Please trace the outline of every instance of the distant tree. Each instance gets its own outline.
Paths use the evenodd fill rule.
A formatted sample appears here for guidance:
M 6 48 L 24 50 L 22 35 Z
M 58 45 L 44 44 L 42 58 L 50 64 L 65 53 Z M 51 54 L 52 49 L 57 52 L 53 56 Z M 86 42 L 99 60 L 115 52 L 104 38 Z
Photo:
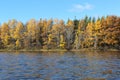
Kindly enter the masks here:
M 88 23 L 85 33 L 86 33 L 86 37 L 85 42 L 87 47 L 93 47 L 94 41 L 94 28 L 95 24 L 93 22 L 89 22 L 91 23 Z
M 76 19 L 76 16 L 74 20 L 73 19 L 74 24 L 74 28 L 75 30 L 78 29 L 79 22 L 80 21 Z
M 9 29 L 10 31 L 10 35 L 13 40 L 14 34 L 14 33 L 16 26 L 18 22 L 17 20 L 13 19 L 8 21 L 8 25 L 10 29 Z M 13 42 L 11 43 L 14 43 L 14 39 Z
M 76 18 L 73 20 L 67 19 L 69 20 L 65 23 L 63 20 L 55 19 L 48 19 L 50 20 L 43 19 L 45 20 L 39 19 L 41 20 L 37 21 L 34 19 L 29 20 L 28 22 L 24 24 L 21 22 L 14 19 L 10 20 L 6 23 L 4 23 L 1 25 L 0 26 L 0 49 L 25 49 L 35 48 L 40 49 L 64 49 L 64 48 L 69 50 L 72 49 L 92 48 L 97 49 L 107 49 L 111 48 L 120 49 L 120 17 L 116 16 L 112 15 L 114 16 L 100 17 L 97 18 L 93 17 L 94 18 L 86 16 L 82 19 L 78 20 Z
M 100 38 L 99 43 L 100 47 L 103 49 L 104 49 L 106 45 L 105 41 L 106 33 L 105 35 L 106 32 L 105 31 L 107 27 L 106 17 L 105 19 L 104 15 L 101 19 L 101 24 L 100 35 L 99 40 Z
M 10 37 L 9 27 L 7 23 L 3 23 L 3 25 L 1 27 L 1 37 L 2 43 L 3 43 L 5 48 L 7 48 L 10 42 L 9 43 Z
M 0 48 L 1 50 L 4 46 L 2 42 L 1 35 L 1 24 L 0 27 Z
M 60 48 L 60 45 L 61 37 L 59 36 L 63 35 L 63 30 L 64 32 L 63 27 L 64 29 L 64 24 L 63 20 L 61 20 L 55 19 L 54 22 L 54 26 L 53 24 L 51 32 L 54 44 L 55 45 L 56 43 L 56 48 Z
M 26 34 L 26 39 L 24 39 L 28 41 L 24 41 L 28 43 L 24 44 L 27 46 L 25 47 L 31 47 L 35 46 L 36 42 L 35 43 L 36 30 L 36 20 L 35 19 L 31 19 L 31 21 L 30 19 L 26 25 L 26 31 L 25 36 Z
M 73 42 L 73 38 L 74 26 L 74 22 L 71 20 L 69 20 L 65 27 L 65 31 L 66 41 L 66 47 L 68 50 L 72 47 L 70 46 Z
M 83 48 L 84 47 L 83 44 L 83 31 L 79 30 L 77 30 L 75 34 L 75 35 L 74 48 L 77 49 Z
M 16 42 L 16 46 L 17 48 L 21 48 L 23 43 L 22 44 L 23 40 L 23 36 L 24 30 L 24 26 L 22 22 L 18 22 L 16 25 L 15 29 L 13 35 L 14 33 L 14 38 Z
M 98 43 L 100 35 L 101 26 L 101 22 L 99 18 L 95 23 L 94 30 L 94 48 L 97 49 L 98 45 Z
M 119 23 L 120 18 L 119 18 L 116 16 L 107 16 L 106 21 L 107 25 L 105 31 L 105 37 L 104 42 L 108 44 L 110 46 L 108 47 L 112 47 L 117 44 L 118 44 L 120 37 L 119 38 L 120 30 L 120 21 Z
M 43 44 L 44 46 L 43 47 L 48 49 L 49 47 L 49 42 L 48 41 L 49 37 L 48 39 L 50 32 L 51 34 L 51 30 L 53 25 L 53 20 L 51 18 L 50 20 L 46 21 L 48 20 L 43 20 L 43 29 L 42 27 L 43 34 L 42 32 L 43 36 Z

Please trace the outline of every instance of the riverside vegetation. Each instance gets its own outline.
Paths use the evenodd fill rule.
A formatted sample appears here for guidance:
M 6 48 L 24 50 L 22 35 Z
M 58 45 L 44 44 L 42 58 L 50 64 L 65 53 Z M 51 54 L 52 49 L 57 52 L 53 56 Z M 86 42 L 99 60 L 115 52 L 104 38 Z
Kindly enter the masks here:
M 29 20 L 28 22 L 24 24 L 20 21 L 14 20 L 16 19 L 10 20 L 6 23 L 2 23 L 0 26 L 0 49 L 3 50 L 25 50 L 23 49 L 30 50 L 42 50 L 40 49 L 49 50 L 55 49 L 66 50 L 71 50 L 90 49 L 96 49 L 100 50 L 115 49 L 119 50 L 120 48 L 120 17 L 112 15 L 110 16 L 109 16 L 98 18 L 90 17 L 86 16 L 85 18 L 79 20 L 77 19 L 72 20 L 68 19 L 69 20 L 65 23 L 63 20 L 53 19 L 45 20 L 47 19 L 41 19 L 38 21 L 34 19 Z

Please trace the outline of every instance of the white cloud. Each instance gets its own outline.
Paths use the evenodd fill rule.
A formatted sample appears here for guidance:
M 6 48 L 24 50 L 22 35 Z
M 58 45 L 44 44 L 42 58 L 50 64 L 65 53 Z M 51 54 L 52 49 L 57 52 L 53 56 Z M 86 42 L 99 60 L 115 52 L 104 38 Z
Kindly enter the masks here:
M 82 4 L 77 4 L 73 5 L 73 7 L 68 11 L 73 12 L 82 12 L 86 10 L 90 10 L 94 8 L 93 7 L 92 5 L 87 3 L 88 4 L 80 5 Z

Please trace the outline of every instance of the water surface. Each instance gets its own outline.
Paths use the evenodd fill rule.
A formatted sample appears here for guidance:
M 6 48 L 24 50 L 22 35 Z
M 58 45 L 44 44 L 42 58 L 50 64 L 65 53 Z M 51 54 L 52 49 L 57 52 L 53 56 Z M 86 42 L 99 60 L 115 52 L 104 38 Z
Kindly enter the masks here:
M 120 80 L 120 52 L 0 52 L 0 80 L 81 80 L 98 79 L 115 80 Z

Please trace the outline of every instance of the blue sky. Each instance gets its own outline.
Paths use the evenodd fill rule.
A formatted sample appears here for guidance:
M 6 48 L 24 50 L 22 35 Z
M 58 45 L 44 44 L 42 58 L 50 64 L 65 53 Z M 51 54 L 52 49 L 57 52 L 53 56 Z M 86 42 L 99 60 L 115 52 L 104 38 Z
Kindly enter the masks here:
M 55 18 L 62 19 L 66 21 L 68 18 L 73 19 L 74 19 L 76 15 L 77 19 L 80 19 L 87 15 L 90 16 L 94 17 L 110 15 L 115 15 L 120 16 L 120 0 L 1 0 L 0 3 L 0 23 L 7 22 L 8 20 L 15 19 L 19 21 L 25 22 L 24 23 L 33 18 L 37 20 L 39 20 L 41 18 L 46 19 Z

